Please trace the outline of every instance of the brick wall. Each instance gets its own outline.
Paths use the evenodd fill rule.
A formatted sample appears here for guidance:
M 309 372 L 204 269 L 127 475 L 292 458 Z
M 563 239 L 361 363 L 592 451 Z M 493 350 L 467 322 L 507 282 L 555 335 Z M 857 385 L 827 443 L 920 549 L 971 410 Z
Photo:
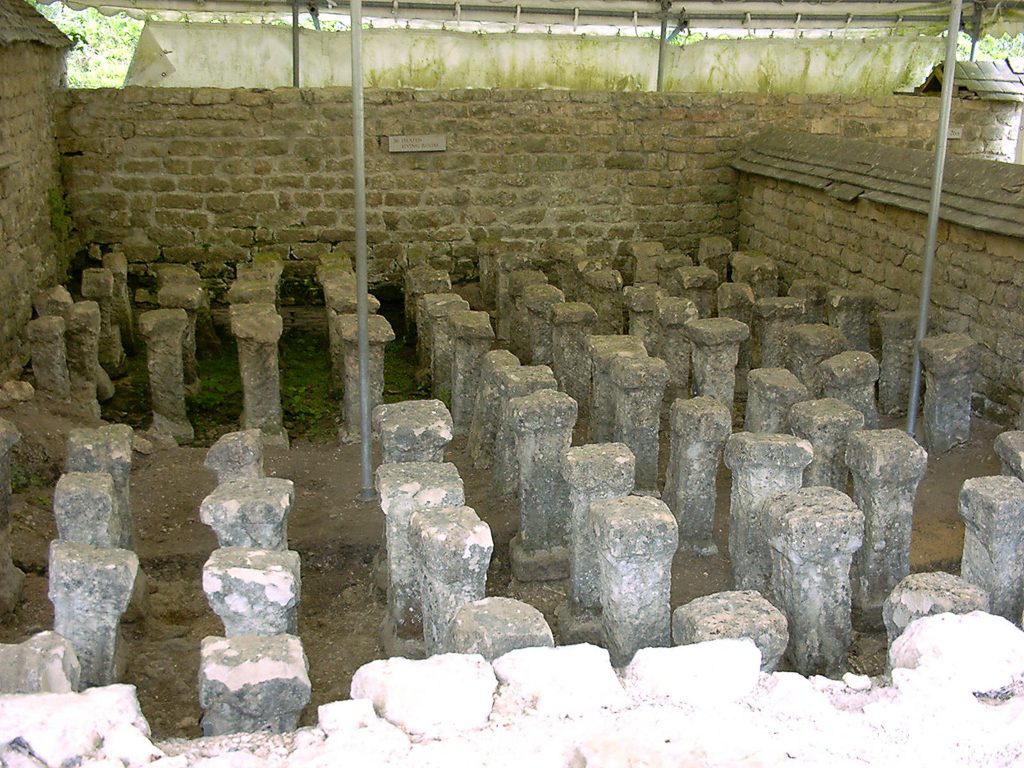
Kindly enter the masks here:
M 920 292 L 927 216 L 866 201 L 843 203 L 823 192 L 783 181 L 743 174 L 739 182 L 740 204 L 738 240 L 741 247 L 762 251 L 777 260 L 786 282 L 799 277 L 814 277 L 835 286 L 872 291 L 883 310 L 916 309 Z M 1024 240 L 988 233 L 940 222 L 931 298 L 930 333 L 955 332 L 969 333 L 982 347 L 981 365 L 976 385 L 976 409 L 1004 423 L 1010 423 L 1020 407 L 1021 394 L 1013 380 L 1024 362 Z
M 63 272 L 64 258 L 51 230 L 51 207 L 60 188 L 55 135 L 57 89 L 63 74 L 63 51 L 34 43 L 21 42 L 0 46 L 0 252 L 3 256 L 3 267 L 0 271 L 0 299 L 5 305 L 0 317 L 0 381 L 21 367 L 27 359 L 27 350 L 22 349 L 18 337 L 31 315 L 31 299 L 38 288 L 54 284 Z
M 535 251 L 551 240 L 573 240 L 595 254 L 620 254 L 629 240 L 660 240 L 670 249 L 692 250 L 705 233 L 736 234 L 738 181 L 728 159 L 746 138 L 767 124 L 824 134 L 860 137 L 923 148 L 931 143 L 939 107 L 936 98 L 906 96 L 868 99 L 812 96 L 702 95 L 514 90 L 419 91 L 370 89 L 366 93 L 368 232 L 371 284 L 395 283 L 405 262 L 428 259 L 460 279 L 473 277 L 477 242 L 499 237 Z M 69 197 L 77 228 L 86 243 L 120 244 L 136 267 L 158 260 L 196 263 L 215 287 L 231 273 L 230 265 L 264 251 L 288 256 L 288 275 L 308 275 L 321 252 L 353 250 L 349 89 L 131 89 L 72 92 L 59 145 L 69 167 Z M 953 123 L 964 132 L 952 150 L 977 155 L 999 151 L 1017 105 L 963 101 L 954 110 Z M 449 150 L 440 153 L 388 154 L 387 135 L 445 134 Z

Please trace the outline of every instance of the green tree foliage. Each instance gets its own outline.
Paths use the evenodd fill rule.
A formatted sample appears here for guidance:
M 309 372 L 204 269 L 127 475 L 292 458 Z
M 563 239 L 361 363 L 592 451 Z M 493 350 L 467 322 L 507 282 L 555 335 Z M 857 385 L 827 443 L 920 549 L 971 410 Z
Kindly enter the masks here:
M 142 28 L 144 23 L 123 14 L 105 16 L 92 7 L 77 12 L 58 2 L 47 5 L 29 0 L 41 13 L 73 41 L 74 45 L 67 56 L 67 79 L 69 87 L 80 88 L 122 87 Z
M 996 38 L 989 35 L 985 35 L 979 39 L 974 59 L 978 61 L 1001 60 L 1013 57 L 1024 57 L 1024 35 L 1012 36 L 1006 35 Z M 969 60 L 971 49 L 971 37 L 961 31 L 958 39 L 957 56 L 958 60 Z

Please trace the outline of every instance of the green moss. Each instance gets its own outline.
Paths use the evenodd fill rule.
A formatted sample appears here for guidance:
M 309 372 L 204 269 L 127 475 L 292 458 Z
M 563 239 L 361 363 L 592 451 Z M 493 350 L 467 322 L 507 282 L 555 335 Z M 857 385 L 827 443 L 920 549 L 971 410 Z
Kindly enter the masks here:
M 329 394 L 330 362 L 328 340 L 325 336 L 299 331 L 291 331 L 282 337 L 280 364 L 281 372 L 281 391 L 284 425 L 292 440 L 299 439 L 315 442 L 329 442 L 337 439 L 337 415 L 339 411 L 338 401 Z

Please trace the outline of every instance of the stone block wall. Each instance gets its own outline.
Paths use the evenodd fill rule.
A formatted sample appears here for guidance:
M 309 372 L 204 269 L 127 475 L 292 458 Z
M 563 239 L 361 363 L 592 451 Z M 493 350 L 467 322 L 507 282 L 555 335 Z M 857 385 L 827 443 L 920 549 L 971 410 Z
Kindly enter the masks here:
M 621 255 L 630 240 L 658 240 L 670 249 L 694 250 L 700 237 L 711 232 L 735 236 L 738 210 L 737 173 L 729 167 L 730 157 L 747 138 L 766 125 L 922 147 L 931 144 L 938 113 L 938 99 L 907 96 L 868 99 L 828 96 L 695 95 L 534 90 L 366 90 L 368 233 L 371 284 L 396 283 L 406 263 L 428 260 L 460 280 L 474 277 L 478 243 L 496 237 L 539 252 L 548 241 L 574 241 L 594 255 Z M 154 261 L 194 262 L 212 283 L 228 278 L 232 264 L 266 251 L 287 257 L 286 277 L 309 275 L 320 253 L 353 251 L 350 93 L 348 89 L 129 89 L 71 92 L 59 144 L 69 170 L 68 192 L 76 226 L 85 243 L 122 247 L 137 270 Z M 999 152 L 1016 106 L 986 102 L 957 103 L 952 122 L 965 136 L 952 150 L 974 155 Z M 434 153 L 388 153 L 387 136 L 445 134 L 448 150 Z
M 19 335 L 32 314 L 31 300 L 37 289 L 56 283 L 64 268 L 63 250 L 56 241 L 51 226 L 51 214 L 61 219 L 61 188 L 55 139 L 55 127 L 63 68 L 63 51 L 36 43 L 17 42 L 0 46 L 0 251 L 4 265 L 0 272 L 0 297 L 5 309 L 0 315 L 0 381 L 27 362 L 27 354 L 20 348 Z
M 851 203 L 837 201 L 825 192 L 782 181 L 742 173 L 739 184 L 740 200 L 738 247 L 764 252 L 778 261 L 785 282 L 801 277 L 818 278 L 834 286 L 873 292 L 882 310 L 917 310 L 920 294 L 927 215 L 861 200 Z M 976 410 L 1004 423 L 1010 423 L 1020 407 L 1021 397 L 1013 378 L 1024 362 L 1024 240 L 976 230 L 940 221 L 931 296 L 930 333 L 957 332 L 970 334 L 983 348 L 976 388 Z

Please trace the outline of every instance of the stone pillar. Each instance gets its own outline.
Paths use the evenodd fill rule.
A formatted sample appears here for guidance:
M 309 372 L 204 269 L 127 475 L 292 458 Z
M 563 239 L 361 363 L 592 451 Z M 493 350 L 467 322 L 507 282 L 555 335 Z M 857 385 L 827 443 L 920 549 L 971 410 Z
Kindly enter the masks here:
M 879 376 L 879 365 L 871 353 L 860 351 L 847 351 L 824 360 L 819 367 L 819 377 L 822 383 L 824 397 L 836 399 L 846 403 L 863 414 L 865 429 L 878 429 L 878 410 L 875 398 L 875 386 Z
M 321 256 L 322 261 L 316 271 L 317 277 L 323 291 L 331 367 L 330 393 L 341 396 L 344 384 L 344 369 L 342 345 L 338 336 L 336 317 L 345 314 L 356 314 L 358 301 L 355 276 L 347 259 L 343 260 L 328 260 Z M 371 294 L 367 294 L 367 309 L 369 314 L 375 314 L 379 309 L 379 301 Z
M 588 429 L 588 442 L 593 443 L 609 442 L 613 439 L 615 424 L 615 391 L 611 376 L 611 365 L 617 357 L 647 357 L 647 352 L 642 343 L 634 337 L 619 335 L 593 335 L 588 338 L 588 345 L 590 353 L 590 373 L 591 389 Z
M 676 271 L 680 268 L 693 266 L 693 261 L 689 256 L 681 253 L 665 253 L 656 257 L 656 265 L 658 273 L 658 284 L 667 295 L 677 296 L 678 287 L 676 279 Z
M 489 527 L 479 519 L 474 510 L 466 506 L 424 507 L 412 513 L 409 522 L 410 536 L 420 573 L 425 656 L 448 652 L 449 627 L 459 607 L 484 598 L 486 590 L 486 576 L 493 551 L 493 541 Z
M 289 550 L 273 551 L 232 547 L 216 549 L 203 566 L 202 585 L 211 609 L 222 619 L 225 637 L 244 635 L 268 636 L 297 633 L 297 607 L 300 599 L 301 583 L 299 553 Z
M 775 602 L 786 615 L 790 637 L 789 654 L 797 672 L 806 676 L 817 674 L 836 676 L 846 668 L 848 650 L 852 637 L 850 578 L 851 558 L 861 545 L 864 525 L 864 515 L 845 494 L 831 488 L 811 487 L 781 494 L 765 501 L 772 558 L 771 586 Z
M 311 686 L 308 675 L 308 663 L 299 637 L 287 634 L 264 636 L 208 637 L 203 639 L 200 652 L 199 703 L 203 710 L 201 722 L 204 737 L 214 737 L 237 733 L 281 734 L 296 730 L 302 712 L 311 698 Z
M 242 429 L 261 429 L 266 444 L 284 448 L 288 448 L 288 437 L 283 425 L 278 356 L 278 341 L 283 330 L 282 319 L 272 304 L 233 304 L 230 309 L 231 329 L 237 340 L 243 395 Z
M 497 334 L 499 340 L 506 342 L 510 340 L 510 335 L 512 311 L 512 304 L 510 280 L 513 273 L 520 270 L 526 270 L 530 268 L 532 260 L 528 254 L 509 251 L 500 255 L 498 260 L 496 282 Z M 568 295 L 568 291 L 563 285 L 563 289 Z
M 854 605 L 863 613 L 878 613 L 887 597 L 902 579 L 910 573 L 910 553 L 913 510 L 917 487 L 927 468 L 927 453 L 911 438 L 900 429 L 856 431 L 850 434 L 847 441 L 846 462 L 853 475 L 853 500 L 865 516 L 864 545 L 854 556 L 852 577 Z
M 267 477 L 221 483 L 200 504 L 200 520 L 213 529 L 220 547 L 241 547 L 253 549 L 288 550 L 287 519 L 294 502 L 294 485 L 292 481 L 280 478 Z
M 732 431 L 731 411 L 716 399 L 699 397 L 686 400 L 679 399 L 672 404 L 670 417 L 671 441 L 663 498 L 676 518 L 679 534 L 679 549 L 703 556 L 717 554 L 718 550 L 714 540 L 714 520 L 717 495 L 716 480 L 724 446 Z
M 358 338 L 358 317 L 353 315 L 345 315 L 338 318 L 338 332 L 343 345 L 345 366 L 344 424 L 340 432 L 341 442 L 357 442 L 361 437 L 361 416 Z M 367 396 L 369 401 L 369 412 L 383 403 L 384 375 L 384 346 L 395 339 L 395 335 L 388 321 L 381 315 L 371 315 L 367 317 L 368 323 L 367 331 L 369 347 L 368 358 Z
M 828 292 L 826 306 L 827 321 L 829 325 L 841 331 L 846 339 L 849 349 L 870 352 L 870 329 L 871 317 L 877 302 L 871 293 L 834 289 Z
M 878 319 L 881 335 L 881 355 L 878 394 L 880 410 L 887 415 L 896 415 L 905 414 L 908 406 L 917 320 L 917 313 L 910 311 L 878 313 Z
M 103 548 L 116 548 L 123 536 L 120 527 L 122 521 L 115 512 L 115 496 L 113 480 L 109 474 L 103 473 L 67 472 L 61 476 L 54 489 L 53 507 L 58 536 L 61 540 Z
M 495 442 L 499 426 L 501 411 L 501 394 L 497 378 L 499 369 L 510 366 L 519 367 L 521 362 L 508 350 L 493 350 L 482 355 L 480 366 L 478 390 L 470 428 L 467 449 L 475 469 L 485 469 L 493 466 Z
M 510 401 L 512 425 L 519 468 L 519 531 L 509 544 L 513 575 L 520 581 L 542 581 L 568 578 L 569 573 L 569 552 L 568 548 L 570 508 L 568 487 L 559 466 L 563 451 L 570 447 L 577 416 L 577 403 L 567 394 L 547 388 Z
M 845 339 L 840 331 L 827 325 L 817 324 L 801 324 L 793 327 L 787 332 L 786 367 L 806 386 L 811 396 L 817 398 L 822 396 L 823 388 L 818 369 L 821 362 L 846 350 L 847 346 Z
M 659 303 L 665 296 L 663 292 L 657 285 L 646 284 L 644 285 L 626 285 L 623 290 L 624 299 L 628 314 L 628 334 L 637 338 L 645 345 L 651 354 L 657 354 L 658 334 L 656 316 L 656 311 Z
M 372 414 L 374 432 L 381 439 L 381 463 L 402 462 L 444 462 L 444 449 L 453 439 L 454 429 L 452 416 L 441 400 L 409 400 L 397 403 L 377 405 Z
M 479 385 L 481 359 L 490 349 L 495 337 L 488 314 L 481 311 L 457 311 L 448 316 L 449 330 L 452 338 L 451 411 L 455 427 L 460 433 L 467 432 L 471 426 Z
M 717 290 L 718 316 L 730 318 L 744 323 L 749 327 L 753 327 L 754 317 L 753 311 L 754 299 L 753 291 L 747 283 L 722 283 Z M 751 353 L 752 341 L 748 339 L 740 344 L 737 368 L 737 375 L 744 379 L 751 366 Z
M 516 493 L 519 487 L 519 466 L 516 454 L 511 402 L 515 398 L 522 397 L 542 389 L 556 389 L 555 378 L 548 366 L 506 366 L 497 370 L 495 380 L 500 411 L 494 446 L 493 481 L 493 492 L 498 495 L 506 495 Z
M 759 253 L 739 251 L 734 251 L 731 256 L 731 277 L 734 282 L 750 284 L 755 299 L 774 297 L 779 295 L 778 268 L 775 262 Z
M 676 521 L 668 507 L 661 501 L 649 497 L 627 496 L 620 498 L 596 501 L 591 506 L 589 515 L 598 550 L 599 582 L 602 627 L 612 665 L 616 667 L 625 667 L 639 648 L 669 646 L 671 642 L 671 563 L 679 542 Z
M 551 314 L 554 306 L 564 302 L 563 292 L 554 286 L 545 283 L 526 286 L 522 294 L 522 303 L 526 310 L 526 322 L 523 334 L 527 341 L 525 359 L 533 365 L 551 365 L 553 359 L 552 352 L 552 327 Z
M 597 319 L 593 332 L 597 334 L 611 335 L 622 334 L 624 327 L 624 308 L 622 295 L 623 283 L 621 275 L 611 268 L 586 271 L 582 276 L 585 300 L 592 306 L 597 314 Z
M 99 306 L 101 315 L 101 331 L 98 350 L 100 363 L 109 376 L 115 377 L 124 372 L 124 353 L 121 342 L 120 330 L 113 317 L 113 307 L 114 279 L 110 270 L 101 268 L 89 268 L 82 271 L 81 292 L 84 299 L 96 301 Z
M 848 486 L 849 472 L 846 462 L 846 444 L 851 433 L 864 429 L 863 415 L 847 404 L 832 398 L 801 401 L 792 407 L 789 414 L 790 425 L 793 434 L 810 442 L 813 446 L 814 456 L 804 475 L 804 486 L 830 486 L 845 493 Z
M 994 450 L 1001 460 L 1002 474 L 1024 480 L 1024 431 L 1005 431 L 996 436 L 994 443 Z
M 973 380 L 979 364 L 980 346 L 965 334 L 946 334 L 923 339 L 919 345 L 920 357 L 924 372 L 925 391 L 923 409 L 924 444 L 930 455 L 935 456 L 969 440 Z
M 160 309 L 145 312 L 140 316 L 139 329 L 147 348 L 147 364 L 153 413 L 151 429 L 155 432 L 168 435 L 181 444 L 194 440 L 194 432 L 187 415 L 183 363 L 183 348 L 188 322 L 184 309 Z
M 258 430 L 244 430 L 223 435 L 208 449 L 203 466 L 214 475 L 218 484 L 240 480 L 264 478 L 263 445 L 262 433 Z
M 448 273 L 425 265 L 418 265 L 406 269 L 404 275 L 404 307 L 406 336 L 410 329 L 416 329 L 418 336 L 421 319 L 418 315 L 419 303 L 420 298 L 427 294 L 446 294 L 451 292 L 451 282 Z
M 196 329 L 198 312 L 205 306 L 206 301 L 204 292 L 201 286 L 178 283 L 171 283 L 161 288 L 158 294 L 158 305 L 166 310 L 179 309 L 186 314 L 186 325 L 183 336 L 182 349 L 182 362 L 185 388 L 190 392 L 198 392 L 201 386 L 196 357 Z
M 590 305 L 579 302 L 566 302 L 552 307 L 552 360 L 551 367 L 561 389 L 577 401 L 580 418 L 588 418 L 590 401 L 590 357 L 587 343 L 597 319 L 596 313 Z
M 789 297 L 804 299 L 805 308 L 804 323 L 811 324 L 826 324 L 826 310 L 827 296 L 830 288 L 826 282 L 810 279 L 797 279 L 792 281 L 788 293 Z
M 627 243 L 628 256 L 626 262 L 628 266 L 627 273 L 623 275 L 625 281 L 635 286 L 658 285 L 658 275 L 657 258 L 664 253 L 664 246 L 661 242 L 646 241 Z
M 463 605 L 457 611 L 449 628 L 448 645 L 449 653 L 480 654 L 490 663 L 513 650 L 530 647 L 554 647 L 553 634 L 542 613 L 527 603 L 506 597 L 490 597 Z
M 492 308 L 496 306 L 497 269 L 499 256 L 509 246 L 495 238 L 489 238 L 477 242 L 477 248 L 480 294 L 485 306 Z
M 729 527 L 729 550 L 735 589 L 753 589 L 767 595 L 770 570 L 767 524 L 762 507 L 764 500 L 773 495 L 798 489 L 802 486 L 804 470 L 813 458 L 813 449 L 808 441 L 788 435 L 738 432 L 727 439 L 723 460 L 732 473 Z
M 570 448 L 563 453 L 560 469 L 569 487 L 570 511 L 570 579 L 567 604 L 559 608 L 557 615 L 562 644 L 588 643 L 603 644 L 603 634 L 600 622 L 599 564 L 594 531 L 589 518 L 590 505 L 595 501 L 626 496 L 633 491 L 635 472 L 635 458 L 625 445 L 611 443 L 589 445 Z
M 116 546 L 134 551 L 136 545 L 134 520 L 131 509 L 130 496 L 130 475 L 132 456 L 133 429 L 127 425 L 115 424 L 93 429 L 74 429 L 67 436 L 65 472 L 108 473 L 113 480 L 115 493 L 115 514 L 119 522 L 116 527 L 122 534 Z
M 697 308 L 691 301 L 675 297 L 659 298 L 656 311 L 657 333 L 657 356 L 666 361 L 669 371 L 669 381 L 668 390 L 671 397 L 689 397 L 690 389 L 692 346 L 685 328 L 687 323 L 698 318 Z
M 111 307 L 112 318 L 119 328 L 122 342 L 129 352 L 134 352 L 136 348 L 134 317 L 131 305 L 127 280 L 128 274 L 128 266 L 127 259 L 124 253 L 117 251 L 102 255 L 102 267 L 111 271 L 113 282 L 113 287 Z
M 253 277 L 238 277 L 231 285 L 225 296 L 230 305 L 251 304 L 267 304 L 276 308 L 278 295 L 277 283 L 269 279 L 257 279 Z M 235 271 L 238 272 L 242 265 L 238 264 Z
M 715 316 L 716 310 L 717 287 L 719 283 L 718 274 L 711 268 L 700 266 L 681 267 L 675 271 L 675 279 L 678 297 L 691 300 L 697 308 L 699 317 L 706 318 Z
M 26 325 L 26 335 L 31 348 L 32 367 L 36 388 L 63 402 L 70 397 L 71 390 L 69 370 L 66 353 L 65 331 L 66 327 L 65 320 L 59 316 L 44 316 L 31 321 Z
M 633 357 L 619 357 L 613 360 L 609 372 L 614 394 L 614 428 L 612 439 L 627 446 L 635 456 L 635 484 L 637 492 L 656 497 L 657 493 L 660 443 L 659 438 L 661 406 L 669 376 L 667 364 L 661 359 L 643 356 Z
M 761 671 L 769 674 L 773 671 L 786 649 L 789 639 L 786 617 L 761 594 L 753 590 L 720 592 L 697 598 L 674 610 L 672 622 L 673 643 L 678 646 L 727 638 L 747 638 L 753 641 L 761 653 Z
M 118 682 L 126 665 L 121 646 L 120 621 L 131 599 L 139 569 L 138 558 L 133 552 L 124 549 L 102 548 L 57 539 L 51 542 L 49 552 L 49 598 L 54 608 L 54 630 L 70 642 L 81 665 L 80 683 L 83 688 L 109 685 Z
M 509 331 L 508 342 L 510 350 L 519 357 L 521 361 L 530 362 L 531 344 L 529 322 L 529 309 L 526 297 L 526 291 L 532 287 L 547 285 L 547 277 L 542 271 L 534 269 L 514 271 L 509 277 L 509 292 L 511 315 L 506 321 L 509 325 Z
M 448 317 L 453 313 L 459 311 L 470 311 L 469 303 L 456 293 L 447 294 L 427 294 L 421 297 L 418 312 L 419 321 L 417 336 L 421 367 L 429 374 L 431 382 L 431 393 L 435 398 L 451 391 L 451 377 L 453 346 Z
M 65 336 L 67 361 L 69 376 L 70 396 L 85 405 L 89 413 L 99 419 L 100 414 L 99 397 L 100 393 L 97 381 L 97 371 L 101 369 L 98 363 L 98 344 L 100 328 L 100 317 L 98 305 L 94 302 L 76 302 L 68 311 Z M 109 399 L 114 392 L 107 390 L 105 399 Z M 108 377 L 105 383 L 110 384 Z
M 730 257 L 733 249 L 730 240 L 724 236 L 717 235 L 699 238 L 697 261 L 700 266 L 710 268 L 716 272 L 719 284 L 727 282 L 728 276 L 728 270 Z
M 942 572 L 930 572 L 909 575 L 900 581 L 885 600 L 881 611 L 889 647 L 899 637 L 911 622 L 917 619 L 941 613 L 966 614 L 975 611 L 989 612 L 989 597 L 986 591 L 954 575 Z
M 576 269 L 578 263 L 585 258 L 585 251 L 579 246 L 572 243 L 555 243 L 546 249 L 550 255 L 555 285 L 563 291 L 567 301 L 574 302 L 581 300 L 581 289 Z
M 687 322 L 685 329 L 693 347 L 692 360 L 693 396 L 714 397 L 732 410 L 735 396 L 736 372 L 739 344 L 749 338 L 749 327 L 741 322 L 726 318 L 711 318 Z
M 261 253 L 253 256 L 251 261 L 237 263 L 235 267 L 236 275 L 236 282 L 268 283 L 272 286 L 275 293 L 274 301 L 276 304 L 276 294 L 278 290 L 284 267 L 283 261 L 278 254 L 268 253 Z
M 0 419 L 0 615 L 4 615 L 14 610 L 21 596 L 25 575 L 14 565 L 10 550 L 10 504 L 12 495 L 10 479 L 10 451 L 20 438 L 20 433 L 16 427 L 5 419 Z
M 792 373 L 784 368 L 761 368 L 751 370 L 747 380 L 748 386 L 744 430 L 748 432 L 775 433 L 786 433 L 790 431 L 788 415 L 791 407 L 796 403 L 810 399 L 809 391 Z
M 419 571 L 414 553 L 409 520 L 414 511 L 430 507 L 458 507 L 465 503 L 463 483 L 454 464 L 431 462 L 408 462 L 380 465 L 375 472 L 375 485 L 380 506 L 385 518 L 385 542 L 387 569 L 387 612 L 380 628 L 379 639 L 382 652 L 388 656 L 423 657 L 423 644 L 422 605 Z
M 964 546 L 961 564 L 961 576 L 967 581 L 980 587 L 989 594 L 991 612 L 1013 622 L 1020 620 L 1024 603 L 1024 483 L 1015 477 L 992 476 L 967 479 L 964 483 L 959 494 L 959 511 L 965 525 Z
M 792 327 L 803 322 L 805 311 L 803 299 L 784 297 L 771 297 L 757 300 L 754 305 L 754 339 L 752 346 L 755 350 L 753 356 L 755 366 L 763 368 L 776 368 L 783 367 L 785 363 L 786 342 L 787 334 Z
M 64 286 L 58 285 L 52 287 L 37 294 L 33 297 L 33 307 L 38 317 L 58 316 L 66 320 L 69 312 L 73 305 L 72 297 Z

